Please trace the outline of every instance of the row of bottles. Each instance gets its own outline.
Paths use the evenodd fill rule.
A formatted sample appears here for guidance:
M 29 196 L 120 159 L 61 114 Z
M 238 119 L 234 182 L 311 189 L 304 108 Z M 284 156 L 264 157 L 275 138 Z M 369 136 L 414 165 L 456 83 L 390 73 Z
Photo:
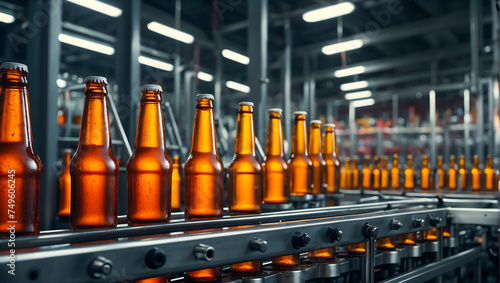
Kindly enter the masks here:
M 416 175 L 413 163 L 413 155 L 408 155 L 406 168 L 401 170 L 398 163 L 398 156 L 394 153 L 392 169 L 389 169 L 387 165 L 387 156 L 382 156 L 379 161 L 378 155 L 373 157 L 373 166 L 370 166 L 370 157 L 365 155 L 364 164 L 361 171 L 358 169 L 356 157 L 351 160 L 345 157 L 344 166 L 341 172 L 340 188 L 347 189 L 382 190 L 398 190 L 402 188 L 406 190 L 413 190 L 416 185 Z M 451 155 L 449 169 L 446 171 L 443 167 L 443 160 L 442 156 L 438 156 L 438 162 L 437 169 L 433 172 L 428 163 L 428 156 L 424 154 L 422 165 L 420 171 L 420 186 L 422 190 L 429 190 L 435 188 L 444 189 L 447 185 L 450 190 L 466 190 L 470 187 L 472 191 L 479 191 L 483 188 L 487 191 L 498 190 L 499 182 L 498 175 L 493 168 L 491 156 L 488 155 L 485 169 L 481 170 L 478 160 L 478 156 L 474 156 L 474 166 L 469 172 L 465 167 L 465 157 L 461 155 L 458 169 L 455 164 L 455 156 Z M 401 178 L 403 179 L 402 185 Z

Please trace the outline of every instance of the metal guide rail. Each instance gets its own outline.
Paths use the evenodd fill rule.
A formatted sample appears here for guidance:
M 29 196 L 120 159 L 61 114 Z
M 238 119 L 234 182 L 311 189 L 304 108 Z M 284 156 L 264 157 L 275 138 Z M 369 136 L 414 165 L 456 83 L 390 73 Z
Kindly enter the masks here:
M 361 271 L 364 282 L 373 282 L 374 266 L 396 263 L 406 258 L 420 257 L 425 252 L 436 253 L 436 258 L 451 269 L 470 261 L 461 259 L 478 257 L 481 250 L 475 247 L 442 260 L 444 247 L 455 248 L 457 241 L 449 238 L 445 241 L 442 236 L 442 228 L 449 225 L 466 224 L 499 226 L 500 212 L 497 208 L 485 208 L 499 203 L 493 197 L 462 200 L 443 198 L 420 197 L 400 200 L 266 213 L 260 215 L 239 217 L 226 217 L 217 220 L 186 222 L 175 219 L 172 223 L 139 227 L 125 227 L 88 231 L 46 231 L 37 236 L 16 237 L 15 277 L 8 274 L 9 254 L 8 239 L 0 239 L 0 278 L 0 282 L 124 282 L 137 279 L 225 265 L 250 260 L 268 260 L 274 257 L 363 242 L 368 243 L 365 257 L 339 259 L 327 264 L 305 264 L 292 271 L 275 271 L 267 267 L 262 277 L 238 279 L 225 277 L 224 282 L 303 282 L 317 278 L 334 277 L 346 272 Z M 400 247 L 393 251 L 375 252 L 375 239 L 407 233 L 427 230 L 437 228 L 439 236 L 436 241 L 414 246 Z M 284 281 L 284 275 L 294 279 Z

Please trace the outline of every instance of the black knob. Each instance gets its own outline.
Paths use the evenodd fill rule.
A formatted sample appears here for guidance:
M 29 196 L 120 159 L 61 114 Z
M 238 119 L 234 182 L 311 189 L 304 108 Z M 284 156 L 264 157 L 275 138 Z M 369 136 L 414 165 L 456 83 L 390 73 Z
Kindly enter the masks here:
M 263 253 L 266 252 L 268 243 L 267 242 L 267 241 L 255 237 L 250 240 L 249 245 L 250 249 L 257 251 L 259 251 Z
M 311 239 L 309 235 L 307 233 L 295 232 L 292 237 L 292 245 L 295 249 L 299 249 L 305 247 L 309 243 Z
M 418 228 L 423 227 L 423 226 L 425 222 L 425 220 L 423 219 L 415 218 L 414 220 L 413 218 L 412 224 L 414 228 Z
M 327 239 L 330 243 L 334 243 L 340 241 L 342 238 L 342 234 L 343 234 L 342 230 L 341 230 L 337 228 L 333 228 L 329 227 L 327 231 Z
M 145 261 L 147 266 L 152 269 L 156 269 L 161 267 L 165 264 L 166 260 L 166 255 L 165 250 L 154 247 L 156 248 L 151 249 L 146 255 Z
M 401 221 L 394 219 L 392 219 L 390 223 L 390 226 L 392 230 L 400 230 L 398 229 L 402 228 L 403 224 Z
M 113 264 L 111 261 L 104 257 L 100 256 L 98 256 L 90 263 L 88 272 L 91 277 L 96 279 L 100 279 L 105 278 L 109 275 L 110 275 L 113 269 Z
M 442 220 L 442 218 L 435 216 L 430 216 L 429 222 L 431 226 L 437 226 L 437 224 L 439 224 Z
M 210 261 L 211 261 L 214 255 L 214 248 L 208 245 L 202 244 L 198 244 L 193 250 L 195 258 L 199 260 Z
M 365 222 L 362 228 L 362 233 L 364 237 L 368 239 L 369 237 L 377 238 L 379 231 L 378 227 L 368 224 L 368 222 Z

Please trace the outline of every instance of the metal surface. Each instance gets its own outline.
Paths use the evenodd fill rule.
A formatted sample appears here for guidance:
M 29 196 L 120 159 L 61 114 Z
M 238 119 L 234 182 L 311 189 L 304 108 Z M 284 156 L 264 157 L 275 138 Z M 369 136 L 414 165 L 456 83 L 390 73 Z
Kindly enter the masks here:
M 119 132 L 120 136 L 122 140 L 121 140 L 125 147 L 128 155 L 128 157 L 132 156 L 132 151 L 131 146 L 127 137 L 124 129 L 117 111 L 116 106 L 112 97 L 108 95 L 107 98 L 113 117 Z
M 448 208 L 450 214 L 451 212 L 454 216 L 452 220 L 451 220 L 453 224 L 461 224 L 482 225 L 495 226 L 499 225 L 500 214 L 500 210 L 496 209 L 489 209 L 481 208 L 483 209 L 473 208 Z
M 283 115 L 282 120 L 284 124 L 284 131 L 285 135 L 284 137 L 286 141 L 292 141 L 292 110 L 291 106 L 292 66 L 292 31 L 289 17 L 288 19 L 286 17 L 284 27 L 284 35 L 285 45 L 283 59 L 283 96 L 284 94 L 283 103 Z M 290 152 L 291 145 L 285 147 L 286 154 Z

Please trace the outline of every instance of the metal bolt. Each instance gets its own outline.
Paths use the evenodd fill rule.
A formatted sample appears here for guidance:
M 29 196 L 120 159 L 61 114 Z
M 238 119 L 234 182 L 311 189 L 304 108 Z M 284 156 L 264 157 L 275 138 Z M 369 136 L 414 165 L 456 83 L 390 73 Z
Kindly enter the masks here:
M 310 236 L 306 233 L 302 233 L 297 231 L 297 232 L 294 233 L 292 237 L 292 245 L 295 249 L 299 249 L 305 247 L 311 240 Z
M 259 238 L 254 237 L 250 240 L 249 245 L 250 249 L 262 252 L 262 253 L 266 252 L 268 243 L 266 241 Z
M 152 269 L 160 268 L 161 267 L 165 264 L 166 260 L 166 254 L 164 250 L 154 247 L 156 248 L 151 249 L 146 255 L 145 261 L 147 266 Z
M 398 229 L 402 228 L 403 224 L 401 221 L 394 219 L 392 219 L 390 223 L 390 226 L 392 230 L 400 230 Z
M 434 216 L 430 216 L 430 220 L 429 221 L 431 222 L 429 222 L 431 226 L 437 226 L 437 224 L 439 224 L 442 220 L 442 218 Z
M 377 238 L 379 231 L 378 227 L 368 224 L 368 222 L 365 222 L 362 228 L 362 233 L 364 237 L 368 239 L 369 237 Z
M 109 275 L 111 274 L 113 268 L 113 264 L 111 261 L 104 257 L 100 256 L 98 256 L 90 263 L 88 272 L 91 277 L 96 279 L 100 279 L 105 278 Z
M 425 222 L 425 220 L 423 219 L 415 218 L 414 220 L 413 218 L 412 224 L 414 228 L 418 228 L 423 227 L 423 226 Z
M 208 245 L 202 244 L 197 244 L 193 250 L 195 258 L 199 260 L 210 261 L 213 259 L 214 253 L 214 248 Z
M 342 239 L 343 231 L 337 228 L 333 228 L 329 227 L 327 231 L 327 239 L 330 243 L 334 243 L 339 241 Z

